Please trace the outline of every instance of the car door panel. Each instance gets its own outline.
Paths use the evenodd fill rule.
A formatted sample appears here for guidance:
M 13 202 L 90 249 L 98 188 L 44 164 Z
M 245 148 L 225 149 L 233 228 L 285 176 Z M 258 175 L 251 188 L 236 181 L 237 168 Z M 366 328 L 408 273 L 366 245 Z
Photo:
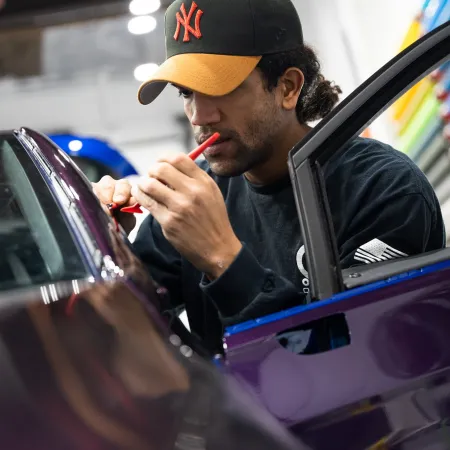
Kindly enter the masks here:
M 224 338 L 225 348 L 224 367 L 244 384 L 271 413 L 318 449 L 420 448 L 429 450 L 447 448 L 444 433 L 450 414 L 450 354 L 447 343 L 450 337 L 450 262 L 448 249 L 386 263 L 350 268 L 341 271 L 325 188 L 321 173 L 328 159 L 361 131 L 421 78 L 448 61 L 450 56 L 450 24 L 446 23 L 414 44 L 387 64 L 348 97 L 301 142 L 290 152 L 289 165 L 305 246 L 313 303 L 227 328 Z M 328 341 L 328 347 L 309 345 L 318 328 Z M 345 438 L 345 430 L 349 430 L 354 439 Z
M 421 392 L 430 397 L 429 391 L 439 379 L 450 377 L 450 351 L 448 344 L 450 337 L 450 285 L 448 281 L 450 268 L 423 277 L 395 284 L 387 288 L 357 295 L 321 306 L 321 301 L 307 312 L 299 313 L 285 320 L 248 329 L 245 336 L 232 332 L 224 337 L 227 348 L 226 368 L 248 388 L 269 411 L 288 426 L 301 431 L 304 438 L 306 422 L 314 421 L 314 431 L 320 434 L 334 415 L 338 416 L 340 421 L 352 410 L 351 418 L 360 409 L 376 398 L 375 404 L 399 405 L 407 416 L 413 409 L 404 398 Z M 324 318 L 340 313 L 344 313 L 350 336 L 350 344 L 316 354 L 296 354 L 283 348 L 277 336 L 285 328 L 291 329 L 320 318 Z M 440 393 L 433 401 L 437 404 L 450 403 L 450 388 Z M 429 424 L 429 420 L 419 414 L 420 420 L 414 423 L 413 427 L 422 427 Z M 412 424 L 407 422 L 390 427 L 389 433 L 400 430 Z M 346 439 L 344 448 L 348 450 L 363 448 Z M 448 410 L 436 414 L 435 420 L 445 421 L 448 416 Z M 387 429 L 382 426 L 378 439 L 382 438 Z M 384 412 L 389 419 L 389 411 L 385 405 Z

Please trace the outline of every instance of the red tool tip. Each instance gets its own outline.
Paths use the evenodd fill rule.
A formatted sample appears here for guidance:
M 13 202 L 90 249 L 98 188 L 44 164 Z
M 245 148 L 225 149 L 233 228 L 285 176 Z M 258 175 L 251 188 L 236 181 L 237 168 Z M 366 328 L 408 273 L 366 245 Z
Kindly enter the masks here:
M 194 160 L 198 158 L 206 149 L 212 145 L 220 138 L 220 133 L 216 132 L 206 140 L 198 147 L 191 152 L 188 155 L 190 159 Z
M 142 214 L 143 212 L 138 203 L 134 204 L 136 205 L 121 208 L 121 212 L 132 213 Z
M 220 138 L 220 135 L 217 131 L 198 147 L 191 152 L 188 155 L 191 160 L 195 160 L 210 146 Z M 130 206 L 121 208 L 121 212 L 130 213 L 139 213 L 137 214 L 143 213 L 138 202 L 134 205 Z

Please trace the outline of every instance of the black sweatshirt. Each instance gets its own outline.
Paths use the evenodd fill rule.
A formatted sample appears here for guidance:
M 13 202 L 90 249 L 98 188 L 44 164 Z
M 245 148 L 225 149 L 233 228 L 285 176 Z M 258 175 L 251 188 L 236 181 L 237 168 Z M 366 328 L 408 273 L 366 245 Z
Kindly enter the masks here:
M 220 349 L 223 327 L 283 310 L 307 302 L 309 287 L 308 275 L 304 261 L 304 250 L 291 182 L 288 176 L 271 185 L 257 186 L 250 184 L 243 176 L 229 178 L 214 176 L 205 160 L 198 164 L 212 176 L 222 191 L 233 230 L 243 244 L 243 249 L 229 268 L 221 277 L 211 282 L 177 252 L 164 237 L 158 223 L 150 215 L 143 221 L 133 246 L 134 250 L 145 264 L 154 280 L 169 289 L 171 306 L 185 305 L 192 332 L 202 339 L 208 349 L 213 352 Z M 439 249 L 445 247 L 445 230 L 438 201 L 431 186 L 425 176 L 407 156 L 378 141 L 358 137 L 330 159 L 324 169 L 324 176 L 341 262 L 343 268 Z

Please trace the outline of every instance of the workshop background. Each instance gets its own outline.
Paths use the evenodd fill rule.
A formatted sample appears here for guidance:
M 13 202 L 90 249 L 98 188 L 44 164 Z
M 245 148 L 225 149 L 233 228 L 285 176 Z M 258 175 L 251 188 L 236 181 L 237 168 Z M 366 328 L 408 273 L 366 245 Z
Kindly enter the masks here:
M 182 102 L 173 88 L 167 88 L 152 105 L 144 107 L 137 102 L 137 86 L 164 60 L 164 12 L 171 0 L 8 0 L 0 0 L 0 129 L 6 129 L 27 126 L 50 135 L 64 150 L 80 160 L 80 166 L 94 180 L 104 172 L 105 166 L 112 165 L 117 175 L 131 177 L 144 173 L 149 165 L 163 155 L 189 151 L 194 145 L 189 125 L 183 113 Z M 406 46 L 450 18 L 450 0 L 293 0 L 302 20 L 305 39 L 319 54 L 325 76 L 340 85 L 343 90 L 342 99 Z M 448 228 L 450 224 L 450 163 L 448 152 L 450 135 L 448 131 L 450 78 L 448 68 L 443 66 L 438 73 L 427 77 L 370 126 L 364 134 L 384 141 L 409 154 L 427 174 L 439 196 Z

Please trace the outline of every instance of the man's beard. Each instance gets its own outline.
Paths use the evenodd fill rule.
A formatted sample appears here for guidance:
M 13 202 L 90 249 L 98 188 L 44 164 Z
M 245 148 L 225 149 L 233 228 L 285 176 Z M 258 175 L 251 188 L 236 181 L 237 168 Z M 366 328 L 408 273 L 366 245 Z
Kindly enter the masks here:
M 275 126 L 268 130 L 266 125 L 259 121 L 255 121 L 249 125 L 248 140 L 256 142 L 254 146 L 246 145 L 242 140 L 240 135 L 231 130 L 225 130 L 223 131 L 203 128 L 200 133 L 196 133 L 196 141 L 199 142 L 201 135 L 205 135 L 212 134 L 217 131 L 221 134 L 221 138 L 232 140 L 236 148 L 236 154 L 234 158 L 226 160 L 204 155 L 213 173 L 218 176 L 225 177 L 234 177 L 239 176 L 266 162 L 272 156 L 274 149 L 272 142 L 274 141 L 272 134 L 275 132 Z M 258 144 L 258 140 L 254 136 L 265 136 L 266 139 Z
M 238 144 L 236 154 L 237 156 L 232 159 L 226 160 L 220 160 L 216 158 L 205 156 L 211 170 L 215 175 L 223 177 L 235 177 L 240 176 L 258 166 L 266 162 L 270 158 L 272 151 L 270 147 L 266 146 L 262 148 L 250 148 L 240 143 Z

